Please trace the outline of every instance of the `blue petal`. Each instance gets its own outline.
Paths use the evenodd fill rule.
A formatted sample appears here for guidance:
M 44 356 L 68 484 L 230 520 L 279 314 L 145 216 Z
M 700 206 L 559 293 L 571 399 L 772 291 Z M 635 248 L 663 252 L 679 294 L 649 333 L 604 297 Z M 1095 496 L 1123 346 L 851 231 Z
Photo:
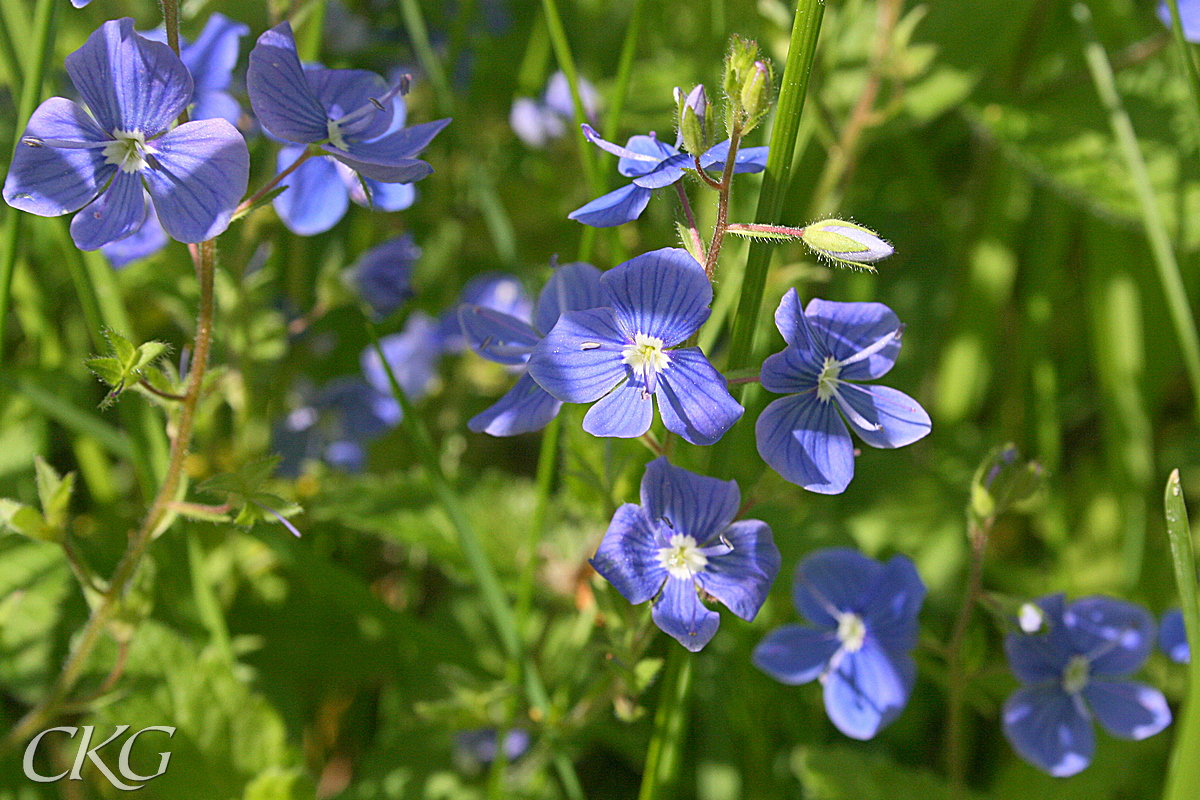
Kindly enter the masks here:
M 373 106 L 368 112 L 348 121 L 339 124 L 339 131 L 348 142 L 368 139 L 380 136 L 391 127 L 393 108 L 391 102 L 378 102 L 388 93 L 388 86 L 382 77 L 370 71 L 355 69 L 330 69 L 316 67 L 305 70 L 305 76 L 314 95 L 330 120 L 338 120 L 346 115 L 368 106 Z
M 901 328 L 899 320 L 890 309 L 880 303 L 845 303 L 812 299 L 806 307 L 805 314 L 810 331 L 818 346 L 839 361 L 846 361 L 876 342 Z M 858 381 L 875 379 L 887 373 L 895 363 L 901 344 L 899 338 L 894 338 L 879 351 L 860 361 L 843 366 L 839 379 Z
M 562 136 L 567 131 L 562 121 L 555 113 L 528 97 L 514 98 L 510 111 L 509 123 L 517 137 L 528 146 L 534 148 L 544 147 L 548 140 Z
M 146 207 L 142 183 L 137 174 L 118 171 L 110 186 L 92 203 L 80 211 L 72 220 L 70 230 L 73 241 L 82 250 L 94 250 L 104 245 L 128 236 L 137 230 L 146 218 Z
M 616 311 L 617 318 L 631 341 L 639 333 L 662 340 L 664 347 L 672 347 L 684 341 L 708 319 L 713 295 L 712 287 L 701 266 L 687 251 L 676 248 L 664 248 L 640 255 L 605 272 L 600 279 L 602 299 Z
M 765 600 L 772 584 L 779 571 L 781 558 L 773 539 L 770 527 L 760 520 L 742 520 L 732 524 L 724 533 L 724 538 L 733 549 L 727 553 L 709 556 L 705 569 L 696 576 L 697 583 L 707 592 L 718 599 L 736 615 L 748 621 L 754 619 Z
M 193 243 L 213 238 L 226 229 L 236 207 L 246 192 L 249 170 L 249 156 L 244 137 L 231 125 L 221 118 L 188 122 L 175 128 L 154 142 L 156 152 L 152 167 L 143 171 L 161 223 L 169 235 L 179 241 Z
M 530 321 L 533 308 L 533 304 L 519 280 L 509 273 L 486 272 L 475 276 L 464 286 L 460 295 L 460 303 L 478 305 L 505 313 L 524 321 Z M 443 347 L 448 352 L 457 352 L 467 347 L 455 306 L 442 314 L 439 332 L 443 340 Z
M 866 628 L 880 643 L 884 648 L 894 653 L 909 651 L 916 646 L 918 635 L 918 614 L 925 596 L 926 588 L 921 579 L 912 560 L 904 555 L 895 555 L 885 565 L 870 595 L 862 606 L 862 617 Z
M 436 362 L 441 353 L 440 340 L 437 323 L 425 313 L 417 311 L 409 317 L 402 332 L 383 337 L 380 341 L 380 346 L 402 390 L 410 400 L 415 401 L 428 392 L 436 376 Z M 391 385 L 378 353 L 374 346 L 367 346 L 361 356 L 361 364 L 365 377 L 379 392 L 387 396 L 392 396 Z
M 520 377 L 516 384 L 496 403 L 468 421 L 468 428 L 477 433 L 485 432 L 493 436 L 511 436 L 540 430 L 556 416 L 562 404 L 543 389 L 526 373 Z
M 672 466 L 665 457 L 659 457 L 647 464 L 640 486 L 641 502 L 648 518 L 656 522 L 662 521 L 671 532 L 692 536 L 701 547 L 711 545 L 729 526 L 736 514 L 740 504 L 740 493 L 736 483 L 699 475 L 684 469 Z
M 349 202 L 345 185 L 339 178 L 334 160 L 324 157 L 315 157 L 307 160 L 283 180 L 287 188 L 272 201 L 273 207 L 286 227 L 299 236 L 310 236 L 330 230 L 345 215 Z M 292 164 L 303 151 L 302 147 L 288 146 L 281 149 L 277 157 L 278 171 L 282 171 Z
M 593 227 L 613 227 L 637 219 L 648 204 L 652 191 L 631 183 L 591 201 L 568 214 L 568 218 Z
M 1085 687 L 1082 692 L 1102 726 L 1115 737 L 1138 741 L 1161 732 L 1173 719 L 1164 695 L 1158 690 L 1137 682 L 1118 680 L 1093 680 Z
M 192 100 L 193 82 L 186 67 L 167 45 L 148 40 L 137 34 L 131 17 L 106 22 L 89 36 L 84 45 L 65 58 L 66 69 L 86 105 L 104 130 L 141 131 L 147 138 L 167 128 Z
M 1037 604 L 1045 612 L 1047 625 L 1044 632 L 1033 634 L 1014 632 L 1007 634 L 1005 641 L 1005 649 L 1011 668 L 1018 679 L 1027 684 L 1034 684 L 1047 681 L 1057 682 L 1062 680 L 1064 672 L 1073 654 L 1062 620 L 1065 604 L 1063 594 L 1055 594 L 1038 599 Z
M 170 240 L 158 220 L 152 205 L 148 203 L 146 217 L 142 225 L 131 235 L 103 246 L 101 250 L 113 268 L 118 269 L 133 261 L 152 255 L 165 247 Z
M 411 235 L 407 233 L 382 243 L 364 253 L 351 269 L 351 274 L 361 296 L 378 316 L 387 316 L 399 308 L 412 294 L 410 282 L 412 267 L 421 254 L 421 249 L 416 246 Z
M 726 379 L 711 365 L 698 347 L 670 350 L 670 364 L 659 376 L 656 392 L 661 416 L 667 429 L 678 434 L 691 444 L 706 445 L 716 443 L 741 417 L 745 410 L 728 392 Z
M 718 629 L 720 618 L 718 614 L 704 606 L 698 597 L 694 581 L 669 577 L 663 588 L 662 594 L 653 606 L 652 619 L 659 628 L 678 641 L 691 652 L 699 652 L 712 638 Z
M 1135 604 L 1113 598 L 1097 595 L 1083 598 L 1072 603 L 1064 612 L 1063 623 L 1072 652 L 1088 657 L 1093 674 L 1117 677 L 1126 675 L 1138 669 L 1148 657 L 1154 643 L 1157 631 L 1154 619 L 1147 610 Z
M 1184 620 L 1180 609 L 1176 608 L 1166 611 L 1162 618 L 1159 635 L 1159 642 L 1161 647 L 1170 659 L 1178 663 L 1188 663 L 1190 659 L 1190 650 L 1186 635 Z
M 871 739 L 884 727 L 898 717 L 909 699 L 915 678 L 915 666 L 910 656 L 890 654 L 868 636 L 860 649 L 854 652 L 843 651 L 840 660 L 826 678 L 824 689 L 824 700 L 827 713 L 836 727 L 847 736 L 861 740 Z
M 791 346 L 804 350 L 815 350 L 816 346 L 812 339 L 796 289 L 791 288 L 785 294 L 775 312 L 774 319 L 777 327 L 786 342 Z M 821 353 L 817 359 L 818 369 L 820 364 L 828 353 Z
M 853 476 L 854 468 L 853 447 L 845 425 L 831 403 L 819 401 L 813 393 L 788 396 L 774 401 L 766 407 L 755 423 L 757 449 L 766 463 L 787 480 L 811 491 L 824 494 L 837 494 L 843 492 Z
M 795 625 L 787 625 L 772 631 L 753 651 L 752 660 L 757 667 L 775 679 L 787 685 L 798 685 L 812 681 L 825 672 L 830 660 L 841 646 L 835 632 Z
M 469 347 L 485 358 L 505 365 L 520 365 L 527 361 L 530 353 L 541 339 L 529 324 L 510 315 L 477 305 L 464 304 L 459 307 L 459 319 Z
M 377 210 L 391 212 L 405 209 L 411 206 L 416 198 L 416 188 L 410 183 L 385 183 L 366 178 L 361 179 L 351 170 L 340 162 L 336 162 L 341 170 L 345 170 L 349 175 L 350 180 L 346 182 L 350 197 L 357 204 Z M 367 193 L 362 190 L 363 183 L 367 184 Z M 343 173 L 343 180 L 348 176 Z
M 589 310 L 600 306 L 600 269 L 583 262 L 571 262 L 558 267 L 548 280 L 539 295 L 533 316 L 533 327 L 544 334 L 552 329 L 563 312 Z
M 652 171 L 633 179 L 634 184 L 647 189 L 657 189 L 672 185 L 682 178 L 684 174 L 684 169 L 693 161 L 688 154 L 678 154 L 666 159 Z
M 856 613 L 863 617 L 866 605 L 885 575 L 884 566 L 851 548 L 837 547 L 819 550 L 809 555 L 798 565 L 793 590 L 793 600 L 799 614 L 818 627 L 836 629 L 839 622 L 838 615 L 845 613 Z
M 194 120 L 211 119 L 223 119 L 236 126 L 242 116 L 242 110 L 236 99 L 226 91 L 203 91 L 196 94 L 194 103 L 190 112 L 190 118 Z
M 589 561 L 599 574 L 607 580 L 632 604 L 642 603 L 655 596 L 669 575 L 659 559 L 659 543 L 647 520 L 642 508 L 633 504 L 625 504 L 617 508 L 595 556 Z
M 634 177 L 646 174 L 656 168 L 660 162 L 678 151 L 658 141 L 655 135 L 638 135 L 630 138 L 624 148 L 601 138 L 591 125 L 585 123 L 582 128 L 585 137 L 588 141 L 606 151 L 619 157 L 618 172 L 627 177 Z
M 734 167 L 735 173 L 756 173 L 765 170 L 769 147 L 759 147 L 739 148 Z M 701 156 L 701 164 L 706 170 L 723 171 L 729 147 L 729 141 L 725 140 L 712 146 L 708 151 Z
M 855 431 L 868 445 L 878 448 L 896 448 L 910 444 L 926 436 L 932 430 L 929 416 L 917 402 L 906 394 L 888 387 L 843 383 L 836 389 L 836 397 L 845 402 L 855 413 L 846 413 L 847 420 Z M 871 427 L 863 427 L 863 420 Z
M 534 349 L 529 359 L 529 371 L 536 381 L 551 394 L 562 401 L 584 403 L 598 400 L 630 373 L 623 360 L 623 349 L 629 342 L 617 325 L 614 311 L 608 307 L 589 310 L 563 313 L 555 326 Z
M 1178 9 L 1185 39 L 1192 43 L 1200 42 L 1200 2 L 1196 0 L 1178 0 Z M 1171 13 L 1166 0 L 1160 0 L 1157 9 L 1157 13 L 1160 20 L 1169 29 L 1172 25 Z
M 582 426 L 585 431 L 593 435 L 604 437 L 635 438 L 645 433 L 649 429 L 653 415 L 653 403 L 640 384 L 631 380 L 624 383 L 597 401 L 585 415 Z
M 432 172 L 432 168 L 425 162 L 413 157 L 425 148 L 430 142 L 451 120 L 440 120 L 402 129 L 373 141 L 349 143 L 345 151 L 330 145 L 324 145 L 325 150 L 356 171 L 368 178 L 387 183 L 408 183 L 419 180 Z
M 571 118 L 574 113 L 573 99 L 571 95 L 568 80 L 562 71 L 558 70 L 548 79 L 543 99 L 547 108 L 565 118 Z M 586 117 L 590 119 L 595 117 L 599 106 L 599 96 L 591 83 L 581 76 L 578 76 L 577 87 Z
M 201 93 L 226 89 L 230 85 L 232 71 L 238 59 L 240 38 L 250 34 L 249 27 L 214 11 L 209 17 L 202 32 L 193 43 L 181 49 L 181 59 L 191 74 L 197 95 Z M 201 119 L 209 117 L 195 116 L 192 118 Z
M 105 163 L 102 146 L 61 148 L 25 143 L 26 136 L 36 140 L 57 140 L 85 144 L 112 141 L 112 137 L 99 128 L 88 114 L 76 103 L 61 97 L 52 97 L 43 102 L 32 115 L 21 142 L 16 147 L 3 190 L 4 200 L 15 208 L 41 216 L 57 216 L 77 210 L 90 202 L 118 169 L 115 165 Z
M 263 127 L 276 136 L 297 143 L 316 143 L 328 138 L 328 116 L 312 90 L 299 60 L 290 23 L 286 21 L 263 33 L 250 53 L 246 81 L 252 109 Z
M 325 144 L 323 150 L 365 178 L 386 183 L 411 183 L 422 179 L 432 173 L 432 167 L 425 161 L 413 158 L 388 159 L 388 163 L 379 163 L 375 161 L 358 159 L 346 152 Z
M 823 366 L 816 353 L 811 350 L 805 350 L 790 345 L 783 350 L 765 359 L 760 374 L 760 380 L 764 389 L 775 393 L 790 394 L 815 393 Z
M 1094 754 L 1095 744 L 1093 725 L 1079 698 L 1066 693 L 1056 684 L 1044 683 L 1039 685 L 1023 687 L 1010 696 L 1003 709 L 1003 729 L 1012 746 L 1023 758 L 1054 777 L 1066 777 L 1077 774 L 1089 765 Z

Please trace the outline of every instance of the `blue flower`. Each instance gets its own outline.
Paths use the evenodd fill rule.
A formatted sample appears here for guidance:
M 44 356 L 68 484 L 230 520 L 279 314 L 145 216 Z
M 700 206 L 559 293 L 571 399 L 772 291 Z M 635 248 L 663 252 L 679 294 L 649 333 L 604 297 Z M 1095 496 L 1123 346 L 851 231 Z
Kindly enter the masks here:
M 377 317 L 386 317 L 395 311 L 412 296 L 410 280 L 413 265 L 421 256 L 421 249 L 416 246 L 411 235 L 407 233 L 376 246 L 364 253 L 350 270 L 351 278 L 363 300 L 369 304 Z
M 1182 25 L 1184 36 L 1187 41 L 1194 43 L 1200 42 L 1200 0 L 1178 0 L 1178 8 Z M 1169 28 L 1173 25 L 1169 7 L 1166 0 L 1160 0 L 1157 11 L 1159 19 Z
M 438 333 L 441 338 L 443 350 L 449 353 L 462 351 L 468 347 L 459 318 L 458 309 L 463 304 L 478 305 L 516 318 L 527 323 L 532 320 L 533 302 L 520 281 L 510 273 L 488 272 L 473 277 L 461 291 L 458 304 L 448 309 L 440 316 Z
M 740 505 L 740 493 L 735 481 L 725 482 L 672 466 L 662 456 L 647 465 L 641 484 L 641 506 L 626 503 L 617 509 L 591 565 L 631 603 L 637 604 L 656 598 L 651 612 L 654 623 L 692 652 L 702 649 L 716 633 L 720 617 L 701 602 L 701 592 L 721 602 L 741 619 L 752 620 L 759 610 L 780 567 L 780 555 L 767 524 L 758 520 L 733 521 Z
M 415 402 L 425 396 L 431 389 L 437 377 L 437 362 L 442 352 L 442 341 L 439 335 L 437 322 L 427 314 L 417 311 L 408 318 L 402 332 L 380 338 L 380 346 L 397 381 L 408 399 Z M 391 385 L 378 353 L 373 345 L 362 350 L 360 360 L 364 375 L 370 384 L 381 394 L 392 397 Z
M 42 216 L 58 216 L 87 207 L 71 221 L 71 235 L 77 246 L 89 251 L 130 235 L 142 224 L 147 215 L 144 190 L 148 191 L 164 229 L 174 239 L 193 243 L 210 239 L 225 230 L 248 183 L 249 157 L 244 139 L 227 121 L 218 119 L 192 121 L 167 130 L 192 99 L 194 85 L 186 67 L 168 46 L 137 36 L 130 18 L 103 23 L 81 48 L 67 57 L 66 68 L 91 115 L 74 102 L 57 96 L 44 101 L 34 113 L 16 151 L 3 190 L 4 199 L 13 207 Z
M 648 203 L 653 190 L 671 185 L 683 177 L 685 170 L 694 170 L 693 156 L 659 140 L 654 133 L 631 137 L 624 148 L 603 139 L 589 125 L 583 125 L 587 139 L 602 149 L 620 157 L 618 172 L 634 180 L 630 184 L 600 197 L 571 212 L 567 217 L 594 227 L 611 227 L 637 219 Z M 751 147 L 738 149 L 734 171 L 738 173 L 756 173 L 765 169 L 768 147 Z M 704 170 L 723 171 L 730 142 L 724 141 L 713 146 L 699 158 Z
M 566 121 L 573 118 L 573 103 L 568 82 L 564 73 L 557 71 L 549 79 L 541 102 L 525 97 L 516 98 L 512 105 L 509 118 L 510 125 L 518 137 L 529 147 L 538 148 L 544 147 L 548 141 L 562 137 L 566 132 Z M 597 113 L 599 98 L 593 86 L 581 77 L 578 86 L 587 119 L 593 119 Z
M 600 280 L 600 307 L 585 311 L 568 311 L 534 349 L 528 363 L 533 379 L 555 398 L 567 402 L 586 403 L 597 401 L 584 417 L 583 429 L 596 436 L 639 437 L 650 428 L 654 395 L 665 426 L 692 444 L 714 444 L 742 415 L 743 409 L 729 394 L 725 378 L 715 370 L 698 347 L 679 347 L 708 319 L 713 292 L 702 267 L 685 250 L 665 248 L 636 257 L 604 273 Z
M 191 119 L 224 119 L 235 126 L 243 114 L 238 102 L 228 91 L 239 53 L 239 39 L 251 31 L 245 24 L 233 20 L 218 12 L 214 12 L 209 17 L 199 37 L 192 44 L 181 39 L 180 57 L 192 77 L 194 88 L 189 115 Z M 139 34 L 151 40 L 166 44 L 166 31 L 161 28 Z
M 166 247 L 169 239 L 158 218 L 152 203 L 148 203 L 147 214 L 144 223 L 131 234 L 119 240 L 103 245 L 100 249 L 114 269 L 118 269 L 136 260 L 147 257 Z
M 421 179 L 433 171 L 429 165 L 415 157 L 450 120 L 444 119 L 408 128 L 398 125 L 393 100 L 401 91 L 404 81 L 389 89 L 377 74 L 359 70 L 302 69 L 289 22 L 284 22 L 262 34 L 248 59 L 247 86 L 252 108 L 264 128 L 276 137 L 300 144 L 315 145 L 365 178 L 387 183 L 408 183 Z
M 1011 668 L 1023 686 L 1007 699 L 1003 711 L 1003 729 L 1012 746 L 1023 758 L 1054 777 L 1065 777 L 1078 773 L 1090 764 L 1095 746 L 1092 714 L 1113 736 L 1138 741 L 1162 731 L 1172 719 L 1164 696 L 1157 689 L 1125 679 L 1145 662 L 1155 641 L 1155 623 L 1148 611 L 1134 604 L 1102 596 L 1085 597 L 1067 606 L 1061 593 L 1040 598 L 1037 602 L 1046 614 L 1047 630 L 1042 634 L 1009 633 L 1004 644 Z
M 364 467 L 366 460 L 366 445 L 397 424 L 402 417 L 400 406 L 390 394 L 385 395 L 360 377 L 349 376 L 333 380 L 316 393 L 311 402 L 292 411 L 273 431 L 273 448 L 282 458 L 277 470 L 280 475 L 294 477 L 300 474 L 305 461 L 319 459 L 347 472 L 357 472 Z
M 456 755 L 468 762 L 485 765 L 493 762 L 497 756 L 499 738 L 498 731 L 494 728 L 483 728 L 458 733 L 455 737 L 455 745 Z M 527 730 L 520 728 L 512 728 L 507 731 L 504 738 L 504 750 L 506 759 L 510 762 L 516 761 L 527 752 L 532 743 L 532 737 Z
M 762 458 L 784 478 L 811 491 L 827 494 L 842 493 L 854 475 L 854 450 L 843 416 L 863 441 L 877 449 L 905 446 L 927 435 L 932 427 L 929 417 L 917 402 L 900 391 L 880 386 L 860 386 L 850 381 L 876 379 L 889 372 L 899 352 L 902 328 L 895 314 L 881 303 L 835 303 L 814 298 L 803 311 L 794 288 L 784 296 L 775 315 L 776 324 L 788 346 L 763 362 L 761 384 L 769 391 L 791 395 L 771 402 L 756 422 L 757 447 Z
M 1190 650 L 1186 635 L 1184 620 L 1181 609 L 1176 608 L 1166 611 L 1162 618 L 1159 633 L 1159 645 L 1171 660 L 1180 663 L 1188 663 L 1190 659 Z
M 573 262 L 558 267 L 541 292 L 533 312 L 532 324 L 512 315 L 474 304 L 462 304 L 459 309 L 460 324 L 470 347 L 487 359 L 511 366 L 523 366 L 544 332 L 551 330 L 563 312 L 592 309 L 600 304 L 600 271 L 589 263 Z M 485 432 L 495 436 L 507 436 L 540 430 L 558 413 L 561 403 L 538 385 L 527 371 L 498 402 L 469 421 L 467 426 L 474 432 Z
M 910 558 L 897 554 L 884 565 L 848 548 L 831 548 L 815 552 L 798 565 L 792 596 L 797 610 L 812 626 L 786 625 L 771 632 L 754 650 L 753 661 L 760 669 L 785 684 L 796 685 L 820 679 L 823 684 L 824 704 L 831 721 L 845 735 L 862 740 L 870 739 L 899 716 L 911 694 L 917 669 L 910 653 L 917 641 L 919 612 L 926 590 Z

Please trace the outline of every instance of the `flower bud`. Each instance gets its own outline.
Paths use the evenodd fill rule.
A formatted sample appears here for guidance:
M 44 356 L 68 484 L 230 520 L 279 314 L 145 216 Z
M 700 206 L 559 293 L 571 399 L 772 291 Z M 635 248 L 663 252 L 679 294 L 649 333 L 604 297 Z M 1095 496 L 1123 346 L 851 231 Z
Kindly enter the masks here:
M 772 82 L 772 72 L 769 66 L 762 61 L 756 61 L 742 85 L 740 97 L 740 102 L 747 119 L 742 133 L 749 132 L 766 114 L 770 107 Z
M 873 270 L 873 264 L 893 254 L 894 248 L 872 231 L 856 224 L 835 219 L 826 219 L 806 227 L 801 238 L 816 253 L 842 265 Z
M 708 103 L 703 85 L 698 85 L 684 98 L 681 89 L 675 88 L 678 107 L 679 130 L 685 149 L 690 153 L 697 155 L 703 154 L 711 144 L 709 132 Z

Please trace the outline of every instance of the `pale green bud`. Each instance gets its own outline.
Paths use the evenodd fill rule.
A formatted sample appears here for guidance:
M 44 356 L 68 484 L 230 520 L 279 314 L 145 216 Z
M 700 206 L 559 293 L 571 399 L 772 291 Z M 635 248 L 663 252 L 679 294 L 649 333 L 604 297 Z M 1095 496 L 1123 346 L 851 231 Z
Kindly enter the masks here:
M 857 224 L 835 219 L 826 219 L 806 227 L 801 238 L 816 253 L 842 265 L 873 270 L 873 264 L 893 254 L 894 248 L 871 230 Z

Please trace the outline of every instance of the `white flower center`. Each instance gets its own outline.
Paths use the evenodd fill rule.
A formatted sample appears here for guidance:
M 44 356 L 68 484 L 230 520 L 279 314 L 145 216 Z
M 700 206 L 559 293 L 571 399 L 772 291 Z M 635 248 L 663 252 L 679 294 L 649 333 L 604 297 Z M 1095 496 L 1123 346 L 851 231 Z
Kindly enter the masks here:
M 347 143 L 341 131 L 338 120 L 329 120 L 327 124 L 328 139 L 333 146 L 343 150 L 347 150 Z
M 1044 612 L 1036 604 L 1029 602 L 1021 604 L 1019 611 L 1018 622 L 1021 631 L 1027 634 L 1033 634 L 1038 632 L 1042 627 L 1044 619 Z
M 655 390 L 657 375 L 670 365 L 670 357 L 663 349 L 663 340 L 639 332 L 635 337 L 634 343 L 625 346 L 622 352 L 623 362 L 631 367 L 635 374 L 640 377 L 645 387 L 643 394 L 647 396 Z
M 835 394 L 843 364 L 831 356 L 826 356 L 823 366 L 817 381 L 817 396 L 820 401 L 827 401 Z
M 681 534 L 673 534 L 670 539 L 668 547 L 660 548 L 658 552 L 659 564 L 665 568 L 672 577 L 682 579 L 692 579 L 695 575 L 703 570 L 707 563 L 707 557 L 699 548 L 696 541 L 692 536 Z
M 138 131 L 122 131 L 118 129 L 111 132 L 115 140 L 105 146 L 102 153 L 105 158 L 105 163 L 117 165 L 123 172 L 131 173 L 143 170 L 148 166 L 146 155 L 158 152 L 145 142 L 144 132 Z
M 866 633 L 866 628 L 861 616 L 849 612 L 838 615 L 838 623 L 837 636 L 844 650 L 851 653 L 856 652 L 862 648 Z
M 1064 670 L 1062 684 L 1064 691 L 1070 694 L 1076 694 L 1088 685 L 1090 668 L 1088 659 L 1081 655 L 1075 655 L 1070 660 Z

